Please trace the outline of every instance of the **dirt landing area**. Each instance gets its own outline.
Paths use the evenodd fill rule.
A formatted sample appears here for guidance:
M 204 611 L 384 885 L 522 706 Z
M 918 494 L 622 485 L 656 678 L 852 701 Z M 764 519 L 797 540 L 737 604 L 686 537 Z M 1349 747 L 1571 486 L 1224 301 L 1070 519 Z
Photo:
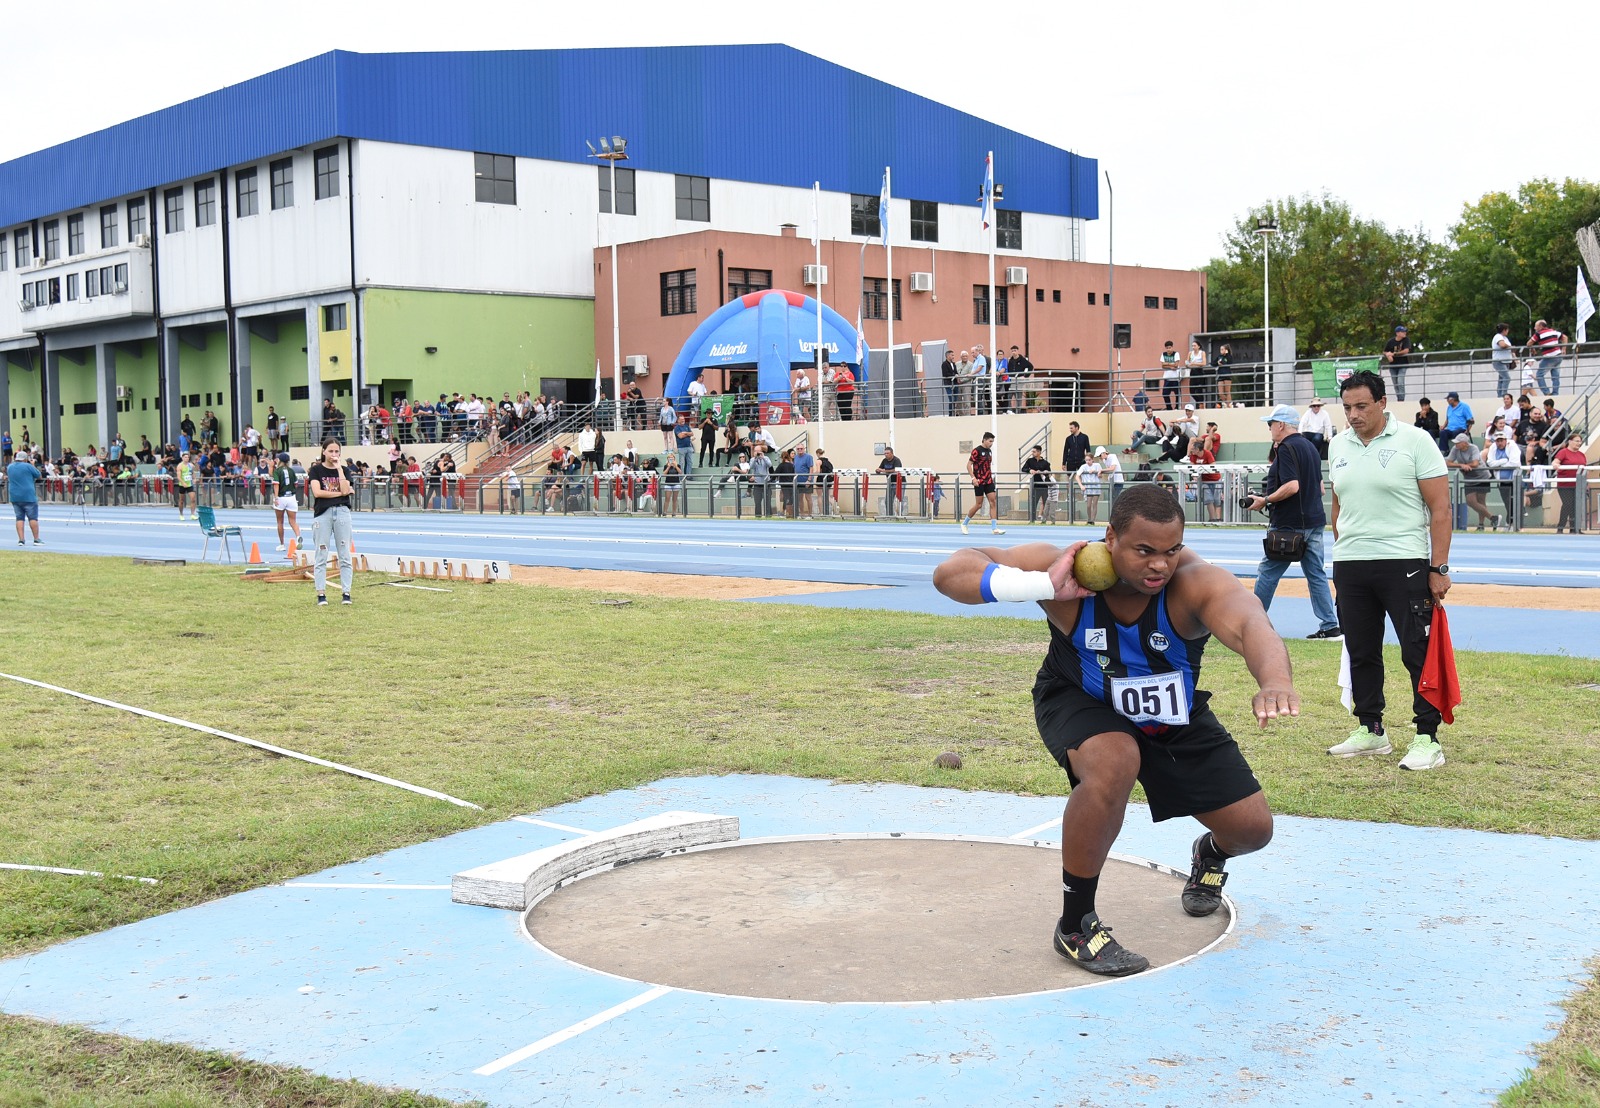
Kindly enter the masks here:
M 512 566 L 512 581 L 516 583 L 629 594 L 676 598 L 733 600 L 764 597 L 875 589 L 879 586 L 647 572 L 598 570 L 579 570 L 557 567 Z
M 1501 607 L 1545 610 L 1600 611 L 1600 589 L 1478 584 L 1454 584 L 1446 598 L 1446 605 Z M 1283 577 L 1275 595 L 1306 598 L 1308 594 L 1305 579 L 1298 577 Z M 1246 586 L 1253 586 L 1253 579 L 1245 579 Z

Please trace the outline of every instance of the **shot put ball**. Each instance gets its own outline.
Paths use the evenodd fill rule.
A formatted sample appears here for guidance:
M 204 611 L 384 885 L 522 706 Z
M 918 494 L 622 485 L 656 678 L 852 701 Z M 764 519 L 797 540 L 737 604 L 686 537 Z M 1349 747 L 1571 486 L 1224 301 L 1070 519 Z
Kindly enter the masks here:
M 1078 552 L 1074 559 L 1073 574 L 1078 583 L 1090 591 L 1101 592 L 1115 585 L 1118 580 L 1108 548 L 1104 542 L 1096 541 L 1088 544 Z
M 961 757 L 953 751 L 946 751 L 937 756 L 934 763 L 938 767 L 944 769 L 961 769 L 963 764 Z

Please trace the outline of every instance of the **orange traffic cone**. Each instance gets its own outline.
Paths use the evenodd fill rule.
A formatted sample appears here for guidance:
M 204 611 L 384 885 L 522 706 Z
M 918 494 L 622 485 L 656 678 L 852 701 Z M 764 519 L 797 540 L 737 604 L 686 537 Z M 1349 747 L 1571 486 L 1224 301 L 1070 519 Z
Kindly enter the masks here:
M 292 562 L 296 557 L 298 549 L 296 537 L 290 537 L 287 548 L 287 558 Z
M 262 564 L 262 560 L 258 543 L 252 541 L 248 559 L 248 564 L 257 565 Z

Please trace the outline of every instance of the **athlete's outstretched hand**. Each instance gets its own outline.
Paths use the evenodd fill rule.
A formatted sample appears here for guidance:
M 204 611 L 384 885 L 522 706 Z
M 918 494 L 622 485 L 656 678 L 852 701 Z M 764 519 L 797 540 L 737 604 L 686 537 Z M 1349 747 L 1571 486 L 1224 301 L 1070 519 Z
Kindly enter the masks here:
M 1258 722 L 1258 727 L 1264 728 L 1269 720 L 1282 716 L 1298 716 L 1300 712 L 1300 699 L 1292 687 L 1276 688 L 1262 688 L 1253 698 L 1253 710 Z
M 1056 590 L 1054 600 L 1059 601 L 1077 600 L 1093 595 L 1092 591 L 1085 588 L 1077 581 L 1073 574 L 1074 561 L 1078 552 L 1089 544 L 1085 541 L 1079 541 L 1068 546 L 1055 561 L 1048 571 L 1052 582 Z

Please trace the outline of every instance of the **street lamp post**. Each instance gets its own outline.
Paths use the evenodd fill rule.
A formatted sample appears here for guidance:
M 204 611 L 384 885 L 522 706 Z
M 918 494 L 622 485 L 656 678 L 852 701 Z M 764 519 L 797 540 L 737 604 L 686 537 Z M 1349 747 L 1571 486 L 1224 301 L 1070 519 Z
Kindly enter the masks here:
M 1528 325 L 1528 334 L 1532 336 L 1533 330 L 1533 313 L 1530 305 L 1513 291 L 1509 289 L 1504 290 L 1505 294 L 1511 297 L 1524 306 L 1527 313 Z
M 1255 234 L 1262 238 L 1264 249 L 1263 266 L 1263 400 L 1268 399 L 1270 395 L 1272 366 L 1270 324 L 1270 246 L 1271 236 L 1277 233 L 1279 228 L 1275 218 L 1270 215 L 1258 218 Z
M 620 136 L 612 136 L 610 140 L 603 136 L 599 140 L 600 150 L 596 150 L 593 144 L 589 144 L 590 157 L 610 162 L 610 213 L 612 217 L 612 229 L 610 249 L 610 267 L 613 328 L 613 395 L 614 431 L 620 433 L 622 429 L 620 329 L 620 309 L 618 295 L 616 213 L 617 215 L 616 162 L 627 159 L 626 140 Z

